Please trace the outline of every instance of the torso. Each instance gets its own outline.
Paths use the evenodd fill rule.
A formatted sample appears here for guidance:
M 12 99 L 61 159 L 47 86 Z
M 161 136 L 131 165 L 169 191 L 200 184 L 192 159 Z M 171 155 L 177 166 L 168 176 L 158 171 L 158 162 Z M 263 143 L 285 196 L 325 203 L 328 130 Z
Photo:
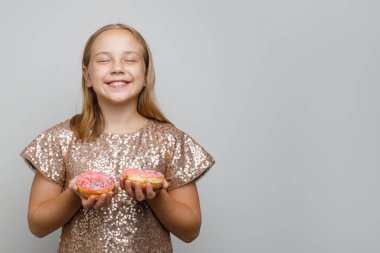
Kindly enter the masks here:
M 144 202 L 140 203 L 127 196 L 125 192 L 120 190 L 113 200 L 110 206 L 98 210 L 92 209 L 80 209 L 70 222 L 63 227 L 60 243 L 60 252 L 172 252 L 172 248 L 169 233 L 155 217 L 148 205 Z M 170 152 L 173 148 L 174 137 L 163 132 L 169 125 L 163 128 L 160 123 L 152 121 L 136 132 L 131 134 L 116 134 L 106 133 L 101 135 L 96 142 L 86 143 L 81 143 L 71 136 L 72 140 L 68 143 L 64 163 L 66 168 L 65 189 L 72 178 L 87 170 L 100 171 L 114 177 L 116 182 L 120 178 L 122 169 L 126 167 L 138 169 L 146 169 L 158 171 L 164 174 L 167 166 L 167 162 L 170 158 Z

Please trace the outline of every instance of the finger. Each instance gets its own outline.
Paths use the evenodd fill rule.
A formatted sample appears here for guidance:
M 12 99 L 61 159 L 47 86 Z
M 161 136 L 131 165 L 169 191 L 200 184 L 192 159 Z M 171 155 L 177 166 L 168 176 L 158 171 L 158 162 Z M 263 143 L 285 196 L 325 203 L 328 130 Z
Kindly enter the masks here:
M 96 197 L 92 195 L 93 196 L 91 196 L 87 199 L 82 198 L 82 204 L 85 209 L 91 208 L 93 206 L 96 201 Z
M 127 193 L 128 196 L 132 198 L 136 197 L 135 196 L 135 195 L 130 182 L 131 181 L 127 180 L 125 182 L 125 189 Z
M 163 187 L 161 188 L 166 189 L 168 189 L 170 185 L 171 184 L 164 179 Z
M 76 182 L 77 177 L 73 177 L 75 178 L 72 178 L 69 184 L 69 185 L 73 185 L 77 183 Z
M 115 188 L 113 190 L 113 196 L 115 196 L 118 192 L 118 188 L 116 185 Z
M 106 194 L 106 199 L 105 203 L 108 204 L 110 204 L 114 195 L 114 192 L 110 191 L 112 192 L 108 192 L 107 196 Z
M 78 188 L 76 184 L 71 187 L 70 188 L 73 192 L 78 193 Z
M 146 187 L 146 198 L 149 199 L 153 199 L 155 197 L 156 193 L 154 191 L 152 186 L 150 182 L 147 182 Z
M 145 196 L 142 190 L 140 183 L 136 183 L 138 184 L 135 184 L 134 191 L 135 189 L 135 196 L 136 200 L 141 201 L 145 200 Z
M 77 188 L 76 181 L 77 177 L 75 177 L 70 181 L 69 185 L 69 189 L 73 191 L 77 192 Z
M 126 190 L 125 181 L 127 181 L 122 178 L 120 178 L 119 183 L 120 183 L 120 187 L 124 190 Z
M 99 197 L 99 198 L 95 203 L 93 206 L 93 208 L 97 210 L 101 208 L 101 207 L 105 205 L 106 200 L 107 196 L 106 194 L 101 194 Z

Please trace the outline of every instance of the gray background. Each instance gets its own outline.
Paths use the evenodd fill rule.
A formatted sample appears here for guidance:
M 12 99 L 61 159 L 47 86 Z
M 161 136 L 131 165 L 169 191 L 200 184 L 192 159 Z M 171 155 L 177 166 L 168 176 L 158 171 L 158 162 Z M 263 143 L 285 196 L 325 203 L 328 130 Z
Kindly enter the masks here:
M 81 109 L 80 77 L 81 55 L 85 41 L 97 28 L 109 23 L 121 22 L 131 25 L 141 32 L 152 48 L 157 71 L 157 94 L 164 113 L 180 128 L 195 138 L 216 158 L 216 166 L 198 183 L 203 213 L 203 224 L 200 237 L 191 244 L 186 244 L 174 238 L 174 249 L 178 252 L 380 252 L 379 154 L 379 113 L 380 5 L 378 1 L 321 0 L 317 1 L 293 0 L 229 1 L 0 1 L 1 51 L 0 133 L 1 141 L 1 193 L 0 238 L 1 252 L 55 252 L 57 245 L 59 232 L 40 239 L 33 237 L 28 230 L 26 216 L 29 191 L 33 174 L 19 157 L 20 150 L 43 130 L 70 117 Z

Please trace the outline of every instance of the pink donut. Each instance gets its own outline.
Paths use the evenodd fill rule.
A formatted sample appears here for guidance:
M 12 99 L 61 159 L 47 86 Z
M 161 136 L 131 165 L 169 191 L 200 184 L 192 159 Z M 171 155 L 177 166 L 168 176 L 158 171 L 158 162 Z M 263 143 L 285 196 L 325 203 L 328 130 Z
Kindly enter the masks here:
M 113 191 L 115 187 L 115 183 L 113 178 L 106 174 L 100 172 L 94 171 L 88 171 L 78 176 L 76 182 L 79 192 L 83 197 L 88 198 L 88 197 L 94 195 L 98 200 L 101 194 L 106 194 L 111 191 Z
M 143 191 L 145 191 L 147 182 L 150 182 L 151 185 L 154 190 L 162 188 L 164 180 L 164 176 L 162 173 L 154 171 L 146 170 L 140 170 L 128 168 L 124 168 L 122 175 L 123 179 L 131 181 L 131 185 L 133 189 L 138 182 L 140 184 Z

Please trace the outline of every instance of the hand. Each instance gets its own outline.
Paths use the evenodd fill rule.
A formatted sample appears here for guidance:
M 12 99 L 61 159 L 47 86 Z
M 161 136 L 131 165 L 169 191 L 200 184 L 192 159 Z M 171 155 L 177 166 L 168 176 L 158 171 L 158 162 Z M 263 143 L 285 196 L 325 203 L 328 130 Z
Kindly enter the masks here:
M 118 190 L 116 184 L 114 190 L 109 192 L 106 194 L 102 194 L 100 195 L 98 200 L 96 200 L 96 196 L 94 195 L 89 196 L 91 197 L 86 198 L 81 195 L 78 189 L 76 182 L 77 177 L 75 177 L 70 181 L 69 188 L 70 190 L 80 197 L 82 204 L 85 209 L 93 208 L 97 210 L 104 206 L 108 205 L 116 194 Z
M 140 184 L 138 183 L 135 184 L 133 189 L 129 180 L 126 180 L 122 178 L 120 180 L 120 187 L 126 191 L 128 196 L 134 198 L 138 201 L 143 201 L 147 199 L 152 199 L 156 197 L 160 190 L 164 190 L 168 189 L 169 185 L 169 184 L 165 179 L 164 181 L 162 189 L 154 190 L 149 182 L 146 184 L 146 188 L 145 193 L 142 189 Z

